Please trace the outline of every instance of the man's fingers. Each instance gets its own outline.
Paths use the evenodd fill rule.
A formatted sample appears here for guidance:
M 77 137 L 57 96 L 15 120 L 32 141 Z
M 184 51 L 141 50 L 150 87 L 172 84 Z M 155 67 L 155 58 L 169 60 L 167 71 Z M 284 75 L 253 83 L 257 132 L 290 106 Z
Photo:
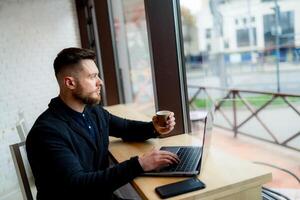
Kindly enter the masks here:
M 174 122 L 176 121 L 172 122 L 165 127 L 167 128 L 173 128 L 175 125 L 176 123 Z
M 166 158 L 162 158 L 161 160 L 161 164 L 164 165 L 172 165 L 173 163 L 170 159 Z
M 159 150 L 159 153 L 163 155 L 172 155 L 170 156 L 174 155 L 172 156 L 178 156 L 176 154 L 169 152 L 171 151 Z
M 163 134 L 165 134 L 171 132 L 174 128 L 174 126 L 170 126 L 168 125 L 165 127 L 160 128 L 160 132 Z
M 179 163 L 180 161 L 180 160 L 177 155 L 167 151 L 160 151 L 162 156 L 166 156 L 166 158 L 172 160 L 174 164 L 175 163 Z
M 168 119 L 166 122 L 168 124 L 169 124 L 175 121 L 175 118 L 173 117 L 169 118 Z
M 174 121 L 175 120 L 174 113 L 172 111 L 171 113 L 168 117 L 166 122 L 169 123 L 167 122 Z
M 171 112 L 169 116 L 168 117 L 170 120 L 173 116 L 174 118 L 174 112 Z

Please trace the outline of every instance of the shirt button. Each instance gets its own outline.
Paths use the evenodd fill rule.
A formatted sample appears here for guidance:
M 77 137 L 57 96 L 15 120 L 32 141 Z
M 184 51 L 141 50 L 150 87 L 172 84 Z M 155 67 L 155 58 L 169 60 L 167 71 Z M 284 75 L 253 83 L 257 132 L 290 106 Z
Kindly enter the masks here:
M 82 114 L 83 117 L 85 117 L 85 114 Z
M 89 129 L 91 129 L 91 126 L 88 126 Z

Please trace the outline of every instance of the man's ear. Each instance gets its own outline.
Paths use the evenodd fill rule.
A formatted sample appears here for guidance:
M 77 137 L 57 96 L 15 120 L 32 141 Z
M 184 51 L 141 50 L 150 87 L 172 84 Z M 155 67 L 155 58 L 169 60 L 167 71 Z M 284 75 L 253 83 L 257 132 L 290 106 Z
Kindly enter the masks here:
M 74 77 L 73 77 L 68 76 L 64 77 L 64 83 L 67 88 L 71 89 L 71 90 L 76 88 L 76 82 L 74 78 Z

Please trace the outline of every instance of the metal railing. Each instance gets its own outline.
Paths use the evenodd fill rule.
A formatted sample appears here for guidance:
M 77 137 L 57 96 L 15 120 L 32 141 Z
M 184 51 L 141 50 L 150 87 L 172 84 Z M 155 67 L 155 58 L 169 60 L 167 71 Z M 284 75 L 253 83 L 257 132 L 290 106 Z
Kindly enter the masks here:
M 189 89 L 196 89 L 196 91 L 192 97 L 189 101 L 190 107 L 196 109 L 195 103 L 199 98 L 200 94 L 204 93 L 206 97 L 210 102 L 214 102 L 215 106 L 215 112 L 219 112 L 224 118 L 227 122 L 230 128 L 220 125 L 216 125 L 221 128 L 228 129 L 234 132 L 234 138 L 239 134 L 245 135 L 250 137 L 269 142 L 276 144 L 299 151 L 300 151 L 300 148 L 293 147 L 288 145 L 287 144 L 296 138 L 300 136 L 300 130 L 283 141 L 279 141 L 279 140 L 276 136 L 258 114 L 263 110 L 267 109 L 267 107 L 273 103 L 275 99 L 282 99 L 282 103 L 288 105 L 288 108 L 293 110 L 297 115 L 298 118 L 300 115 L 300 111 L 290 102 L 288 98 L 299 98 L 300 103 L 300 95 L 277 93 L 265 92 L 249 90 L 229 89 L 214 87 L 210 87 L 192 86 L 188 86 Z M 272 140 L 267 139 L 246 133 L 240 130 L 242 126 L 248 123 L 252 118 L 256 118 L 257 120 L 271 137 Z M 242 93 L 250 95 L 267 95 L 271 98 L 262 103 L 261 105 L 254 107 L 247 99 L 242 97 Z M 241 103 L 247 110 L 249 110 L 251 114 L 242 121 L 238 123 L 237 119 L 238 107 L 241 107 Z M 228 114 L 225 113 L 223 109 L 225 102 L 229 102 L 228 101 L 232 102 L 232 108 L 233 116 L 233 120 L 229 120 Z M 219 98 L 218 101 L 214 101 L 209 91 L 212 90 L 219 91 L 224 94 L 223 97 Z M 283 115 L 282 118 L 284 121 L 289 119 L 285 119 Z M 226 106 L 228 107 L 228 103 Z

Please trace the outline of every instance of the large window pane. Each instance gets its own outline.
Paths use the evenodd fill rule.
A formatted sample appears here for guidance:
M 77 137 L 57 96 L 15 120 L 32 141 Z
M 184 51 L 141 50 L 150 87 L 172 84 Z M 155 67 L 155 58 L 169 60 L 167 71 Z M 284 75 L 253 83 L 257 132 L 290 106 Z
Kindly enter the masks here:
M 125 101 L 127 103 L 135 103 L 154 111 L 154 100 L 150 57 L 149 52 L 148 39 L 145 15 L 144 2 L 143 0 L 128 0 L 124 1 L 120 0 L 112 0 L 111 2 L 114 25 L 114 38 L 118 65 L 121 72 L 121 79 L 124 91 Z
M 205 0 L 201 1 L 185 0 L 180 0 L 184 50 L 186 65 L 186 70 L 191 114 L 191 119 L 195 111 L 207 110 L 209 106 L 207 99 L 211 98 L 215 104 L 223 102 L 221 108 L 224 113 L 216 112 L 216 124 L 230 129 L 237 132 L 243 132 L 253 136 L 294 148 L 300 149 L 300 139 L 296 134 L 300 129 L 300 117 L 295 110 L 300 108 L 300 103 L 298 95 L 300 95 L 300 41 L 300 5 L 298 0 Z M 261 108 L 255 116 L 250 114 Z M 227 96 L 226 103 L 221 99 Z M 279 97 L 273 94 L 279 92 Z M 247 120 L 250 115 L 251 119 Z

